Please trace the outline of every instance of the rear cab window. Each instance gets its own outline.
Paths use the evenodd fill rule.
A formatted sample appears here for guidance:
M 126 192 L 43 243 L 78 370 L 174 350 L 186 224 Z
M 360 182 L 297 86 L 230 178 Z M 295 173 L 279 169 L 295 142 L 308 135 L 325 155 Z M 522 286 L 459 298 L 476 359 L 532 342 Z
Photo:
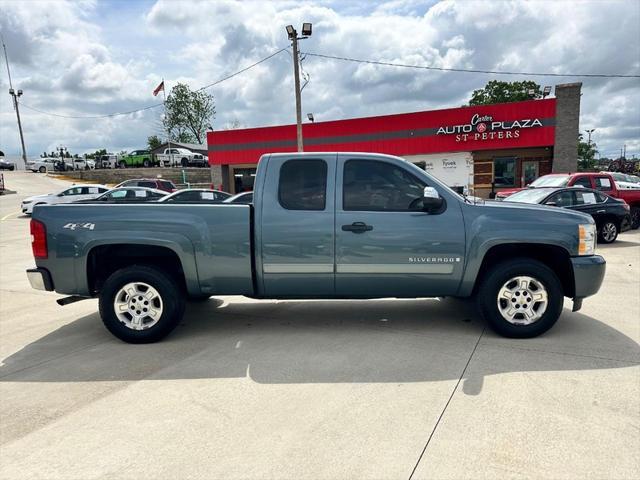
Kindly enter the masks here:
M 590 177 L 586 176 L 581 176 L 576 178 L 572 185 L 575 186 L 582 186 L 587 188 L 591 188 L 592 186 Z
M 327 165 L 324 160 L 316 159 L 305 159 L 303 160 L 288 160 L 281 166 L 278 187 L 278 201 L 283 208 L 289 210 L 307 210 L 312 211 L 325 210 L 326 202 L 327 174 Z
M 595 187 L 597 190 L 606 191 L 611 191 L 612 189 L 611 179 L 608 177 L 600 176 L 602 177 L 595 177 Z

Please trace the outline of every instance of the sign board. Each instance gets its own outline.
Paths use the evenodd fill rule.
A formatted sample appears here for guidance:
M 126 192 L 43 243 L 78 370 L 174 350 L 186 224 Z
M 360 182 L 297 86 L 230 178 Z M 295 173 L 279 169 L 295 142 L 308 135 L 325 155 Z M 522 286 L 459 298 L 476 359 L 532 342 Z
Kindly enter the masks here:
M 425 171 L 450 187 L 468 187 L 473 184 L 473 158 L 471 152 L 457 152 L 453 153 L 407 156 L 403 157 L 412 163 L 424 164 Z

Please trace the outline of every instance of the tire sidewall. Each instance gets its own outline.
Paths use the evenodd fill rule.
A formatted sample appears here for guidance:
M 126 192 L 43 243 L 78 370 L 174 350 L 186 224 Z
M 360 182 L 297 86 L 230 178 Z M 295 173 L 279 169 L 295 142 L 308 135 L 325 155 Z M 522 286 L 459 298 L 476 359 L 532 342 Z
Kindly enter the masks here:
M 149 343 L 158 341 L 170 333 L 180 321 L 184 312 L 185 302 L 183 293 L 175 282 L 163 271 L 151 267 L 134 265 L 117 271 L 106 280 L 100 293 L 99 302 L 99 309 L 103 322 L 108 330 L 119 339 L 129 343 Z M 160 295 L 163 305 L 163 312 L 158 322 L 153 326 L 145 330 L 133 330 L 124 325 L 117 317 L 114 310 L 114 298 L 118 291 L 125 285 L 133 282 L 143 282 L 153 287 Z
M 550 329 L 556 322 L 562 311 L 564 299 L 564 294 L 561 282 L 553 271 L 542 263 L 532 259 L 519 259 L 497 264 L 482 281 L 478 294 L 478 304 L 482 315 L 496 333 L 511 338 L 530 338 L 538 336 Z M 529 276 L 542 283 L 547 292 L 548 302 L 546 310 L 542 317 L 531 325 L 516 325 L 512 324 L 502 317 L 497 305 L 498 292 L 507 281 L 515 276 Z
M 607 244 L 612 243 L 617 239 L 619 231 L 619 229 L 615 222 L 611 221 L 607 221 L 602 224 L 600 231 L 600 239 L 603 243 Z M 604 234 L 605 225 L 606 226 L 610 224 L 615 228 L 615 234 L 612 240 L 606 240 Z

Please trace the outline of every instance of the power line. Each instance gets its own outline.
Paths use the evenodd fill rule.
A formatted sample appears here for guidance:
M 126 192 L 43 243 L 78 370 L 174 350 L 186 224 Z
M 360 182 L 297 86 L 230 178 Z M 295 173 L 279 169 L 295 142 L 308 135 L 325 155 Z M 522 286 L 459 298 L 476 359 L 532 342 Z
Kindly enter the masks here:
M 27 105 L 23 103 L 21 105 L 26 108 L 42 114 L 61 118 L 74 119 L 92 119 L 109 118 L 118 116 L 127 115 L 156 108 L 163 105 L 163 102 L 132 110 L 123 112 L 117 112 L 100 115 L 86 115 L 82 116 L 76 115 L 67 115 L 44 111 Z M 194 91 L 201 91 L 210 88 L 243 73 L 252 68 L 274 57 L 287 49 L 289 47 L 285 47 L 244 68 L 224 77 L 223 77 L 212 83 L 199 88 Z
M 337 56 L 308 52 L 301 52 L 305 55 L 322 58 L 366 64 L 428 70 L 468 73 L 480 73 L 485 74 L 508 75 L 534 76 L 557 77 L 602 78 L 640 78 L 640 75 L 610 74 L 572 74 L 550 73 L 528 72 L 498 71 L 474 69 L 449 68 L 429 66 L 416 65 L 396 63 L 361 59 Z

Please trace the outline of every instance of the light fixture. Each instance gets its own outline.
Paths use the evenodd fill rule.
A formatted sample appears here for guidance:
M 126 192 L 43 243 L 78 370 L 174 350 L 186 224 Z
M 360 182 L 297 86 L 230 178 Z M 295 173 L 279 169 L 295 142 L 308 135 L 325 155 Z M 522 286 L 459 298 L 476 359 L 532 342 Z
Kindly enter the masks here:
M 303 23 L 302 30 L 302 35 L 305 36 L 311 36 L 312 34 L 312 24 L 310 23 Z
M 17 92 L 17 95 L 20 96 L 24 93 L 23 92 L 20 88 Z
M 528 90 L 528 95 L 532 97 L 535 95 L 535 90 L 531 88 L 531 89 Z
M 307 116 L 309 120 L 309 121 L 314 122 L 314 117 L 313 113 L 308 113 Z
M 10 95 L 14 95 L 15 92 L 13 88 L 10 88 L 9 91 Z
M 550 86 L 545 86 L 543 92 L 543 98 L 544 98 L 549 95 L 550 95 L 552 87 Z
M 288 38 L 291 39 L 295 38 L 296 34 L 297 34 L 296 31 L 292 25 L 288 25 L 287 24 L 286 29 L 288 36 Z

